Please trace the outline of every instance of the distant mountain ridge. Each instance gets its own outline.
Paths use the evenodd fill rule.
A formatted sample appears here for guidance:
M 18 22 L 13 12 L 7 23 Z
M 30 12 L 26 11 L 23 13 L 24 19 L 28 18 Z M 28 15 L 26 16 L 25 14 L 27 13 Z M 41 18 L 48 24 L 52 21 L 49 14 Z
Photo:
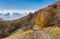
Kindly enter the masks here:
M 30 13 L 28 12 L 34 12 L 36 10 L 0 10 L 0 18 L 4 19 L 5 20 L 12 20 L 23 17 L 27 15 L 28 14 Z
M 23 17 L 23 16 L 28 15 L 26 13 L 22 14 L 24 13 L 18 14 L 20 13 L 12 13 L 12 15 L 9 14 L 11 13 L 5 13 L 7 14 L 0 13 L 0 18 L 1 18 L 5 20 L 11 20 Z

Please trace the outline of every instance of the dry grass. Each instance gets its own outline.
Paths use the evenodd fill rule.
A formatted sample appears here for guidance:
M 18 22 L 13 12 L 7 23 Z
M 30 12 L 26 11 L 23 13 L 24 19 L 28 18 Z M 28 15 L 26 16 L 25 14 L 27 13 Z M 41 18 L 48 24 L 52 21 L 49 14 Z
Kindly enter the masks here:
M 18 30 L 14 33 L 8 37 L 6 38 L 3 39 L 30 39 L 31 35 L 33 31 L 34 30 L 29 30 L 24 32 L 24 31 L 20 29 Z M 47 28 L 43 28 L 42 31 L 48 36 L 52 37 L 54 39 L 60 39 L 60 27 L 45 27 Z
M 31 34 L 33 30 L 28 30 L 30 31 L 24 31 L 26 32 L 19 33 L 19 31 L 6 38 L 3 39 L 30 39 Z
M 50 36 L 54 39 L 60 39 L 60 27 L 46 27 L 48 28 L 44 28 L 43 30 L 46 34 Z

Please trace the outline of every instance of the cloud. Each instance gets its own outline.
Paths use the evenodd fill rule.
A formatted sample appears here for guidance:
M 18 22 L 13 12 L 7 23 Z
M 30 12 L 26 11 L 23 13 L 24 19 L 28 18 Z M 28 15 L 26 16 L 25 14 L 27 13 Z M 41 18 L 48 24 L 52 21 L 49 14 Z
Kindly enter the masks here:
M 25 13 L 34 12 L 36 10 L 0 10 L 0 13 L 3 13 L 4 14 L 8 12 L 12 13 L 16 12 L 21 13 Z
M 28 14 L 30 13 L 28 12 L 32 12 L 32 13 L 36 11 L 34 10 L 0 10 L 0 14 L 1 13 L 5 15 L 6 13 L 10 13 L 10 17 L 6 16 L 8 17 L 2 16 L 4 17 L 0 17 L 3 18 L 5 20 L 11 20 L 19 18 L 24 16 Z M 13 16 L 13 13 L 18 13 L 22 15 L 20 16 L 16 16 L 18 17 Z
M 4 14 L 9 13 L 10 13 L 11 16 L 13 13 L 25 14 L 28 14 L 30 12 L 34 13 L 33 12 L 37 10 L 0 10 L 0 13 Z

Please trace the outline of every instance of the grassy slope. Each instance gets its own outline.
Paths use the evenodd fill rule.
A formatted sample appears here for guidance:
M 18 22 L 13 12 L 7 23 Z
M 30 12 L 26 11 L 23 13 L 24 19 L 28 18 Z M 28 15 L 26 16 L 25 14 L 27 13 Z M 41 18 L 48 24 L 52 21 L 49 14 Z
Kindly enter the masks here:
M 46 34 L 50 36 L 54 39 L 60 39 L 60 27 L 46 27 L 48 28 L 44 28 L 43 30 Z
M 26 31 L 21 33 L 22 32 L 18 30 L 18 31 L 9 36 L 9 37 L 3 39 L 30 39 L 31 34 L 33 30 Z
M 23 32 L 20 31 L 22 30 L 18 30 L 18 31 L 13 33 L 13 34 L 6 38 L 3 39 L 30 39 L 31 35 L 33 31 L 34 30 L 30 30 Z M 60 28 L 58 27 L 47 27 L 45 28 L 44 28 L 41 30 L 45 32 L 44 33 L 48 36 L 52 37 L 54 39 L 60 39 Z

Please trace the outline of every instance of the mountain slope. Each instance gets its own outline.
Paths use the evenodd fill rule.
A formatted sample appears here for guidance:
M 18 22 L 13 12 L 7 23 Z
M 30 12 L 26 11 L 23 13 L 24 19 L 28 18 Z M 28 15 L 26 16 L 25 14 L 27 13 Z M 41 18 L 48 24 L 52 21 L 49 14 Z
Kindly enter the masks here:
M 26 31 L 21 33 L 20 31 L 19 33 L 20 30 L 16 32 L 10 36 L 6 38 L 3 39 L 9 39 L 7 38 L 12 39 L 30 39 L 31 35 L 33 31 L 32 30 Z
M 60 11 L 60 7 L 59 9 L 60 5 L 60 2 L 57 2 L 57 3 L 50 5 L 49 6 L 45 8 L 40 10 L 35 18 L 33 18 L 33 23 L 38 26 L 40 27 L 41 25 L 41 27 L 48 26 L 52 26 L 56 24 L 54 23 L 58 24 L 58 22 L 60 19 L 60 13 L 59 15 Z M 56 23 L 56 21 L 57 21 L 57 22 Z

